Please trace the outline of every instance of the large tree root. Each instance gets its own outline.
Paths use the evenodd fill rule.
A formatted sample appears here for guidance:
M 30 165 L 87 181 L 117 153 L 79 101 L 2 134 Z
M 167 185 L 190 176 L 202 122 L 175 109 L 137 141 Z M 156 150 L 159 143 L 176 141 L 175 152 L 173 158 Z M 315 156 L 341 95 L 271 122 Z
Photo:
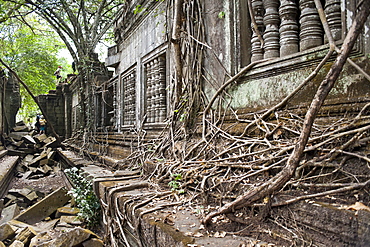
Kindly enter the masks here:
M 235 209 L 246 206 L 265 197 L 265 196 L 273 194 L 284 186 L 288 182 L 295 172 L 298 166 L 311 132 L 312 126 L 318 112 L 337 79 L 355 43 L 370 12 L 370 1 L 365 1 L 357 15 L 343 43 L 341 50 L 327 75 L 319 87 L 306 115 L 302 131 L 298 141 L 283 170 L 274 177 L 261 185 L 251 189 L 234 201 L 225 205 L 218 210 L 211 213 L 206 216 L 203 221 L 204 224 L 209 224 L 212 218 L 218 215 L 231 212 Z

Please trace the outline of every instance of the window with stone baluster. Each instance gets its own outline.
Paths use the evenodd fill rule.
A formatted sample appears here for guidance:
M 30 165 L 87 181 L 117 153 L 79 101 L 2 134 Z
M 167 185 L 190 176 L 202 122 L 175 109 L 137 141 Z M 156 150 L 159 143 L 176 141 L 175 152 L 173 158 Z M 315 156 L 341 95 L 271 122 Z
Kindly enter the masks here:
M 136 116 L 135 118 L 136 106 L 136 69 L 131 69 L 124 73 L 121 77 L 123 92 L 123 115 L 122 113 L 123 119 L 123 125 L 127 126 L 129 125 L 133 125 L 135 124 Z
M 285 61 L 289 59 L 296 59 L 297 63 L 289 65 L 291 67 L 308 64 L 308 60 L 320 59 L 322 57 L 311 54 L 328 48 L 328 41 L 323 29 L 317 9 L 314 0 L 250 0 L 255 21 L 258 31 L 257 33 L 254 23 L 250 19 L 246 22 L 250 27 L 250 32 L 243 32 L 245 33 L 241 40 L 245 39 L 244 50 L 244 54 L 241 63 L 242 67 L 246 65 L 250 62 L 258 61 L 264 59 L 281 58 L 280 61 Z M 351 21 L 351 16 L 356 9 L 356 3 L 359 1 L 341 0 L 321 0 L 322 5 L 330 28 L 334 39 L 339 46 L 344 37 L 347 29 Z M 353 53 L 360 52 L 361 47 L 357 45 Z M 277 71 L 286 69 L 282 63 L 279 68 L 275 68 Z M 305 55 L 309 55 L 303 58 L 301 57 Z M 297 59 L 300 55 L 301 59 Z
M 146 123 L 162 123 L 165 121 L 167 113 L 166 100 L 166 60 L 165 55 L 160 55 L 149 61 L 144 64 L 145 82 L 146 89 L 145 93 L 146 119 Z
M 251 62 L 267 58 L 281 57 L 322 45 L 327 42 L 314 0 L 251 0 L 252 9 L 254 14 L 256 23 L 261 37 L 259 38 L 255 28 L 252 28 L 251 51 Z M 342 39 L 342 31 L 341 0 L 327 0 L 322 2 L 329 26 L 336 41 Z

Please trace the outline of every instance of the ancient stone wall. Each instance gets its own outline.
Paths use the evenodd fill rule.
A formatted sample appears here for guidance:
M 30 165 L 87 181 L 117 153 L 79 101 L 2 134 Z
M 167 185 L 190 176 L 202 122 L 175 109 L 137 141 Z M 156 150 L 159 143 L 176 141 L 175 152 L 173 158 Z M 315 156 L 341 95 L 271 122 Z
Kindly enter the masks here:
M 48 124 L 52 124 L 56 132 L 62 137 L 66 137 L 68 128 L 67 130 L 65 123 L 66 119 L 65 116 L 66 112 L 68 112 L 65 100 L 68 96 L 62 92 L 63 86 L 61 82 L 55 90 L 50 90 L 48 94 L 38 96 L 38 100 L 40 104 L 48 116 L 50 123 Z
M 4 71 L 0 71 L 0 89 L 1 94 L 0 99 L 0 117 L 1 115 L 0 124 L 0 134 L 7 133 L 15 126 L 17 113 L 21 105 L 21 100 L 19 88 L 19 84 L 11 75 L 7 75 Z

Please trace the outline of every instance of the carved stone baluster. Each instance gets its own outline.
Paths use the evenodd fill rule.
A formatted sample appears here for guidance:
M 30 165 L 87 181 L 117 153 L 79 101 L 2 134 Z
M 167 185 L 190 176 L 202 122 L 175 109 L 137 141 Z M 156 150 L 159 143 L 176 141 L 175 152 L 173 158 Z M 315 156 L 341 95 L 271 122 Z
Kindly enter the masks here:
M 149 111 L 148 118 L 149 118 L 149 122 L 152 123 L 154 122 L 154 109 L 155 111 L 154 104 L 154 82 L 155 84 L 154 77 L 154 61 L 151 61 L 150 64 L 150 88 L 147 90 L 149 90 L 150 100 L 149 104 L 151 104 L 148 107 Z
M 301 27 L 300 34 L 300 52 L 323 44 L 322 35 L 323 37 L 323 31 L 319 15 L 315 6 L 314 0 L 300 0 L 299 2 L 301 11 L 300 22 Z
M 282 0 L 279 9 L 279 13 L 281 21 L 279 32 L 280 34 L 280 56 L 284 56 L 295 53 L 299 51 L 299 35 L 297 18 L 298 8 L 294 0 Z
M 123 86 L 123 99 L 122 97 L 123 101 L 122 99 L 123 103 L 123 125 L 127 124 L 126 123 L 125 120 L 126 122 L 126 99 L 127 89 L 126 84 L 127 86 L 126 78 L 125 76 L 122 80 Z
M 159 122 L 164 122 L 164 121 L 166 117 L 166 89 L 165 91 L 166 86 L 166 82 L 165 78 L 166 72 L 166 66 L 165 59 L 164 57 L 160 57 L 158 58 L 159 64 Z
M 334 40 L 340 40 L 342 37 L 342 32 L 341 11 L 341 7 L 340 0 L 327 0 L 325 4 L 325 10 L 324 10 L 326 15 L 328 24 L 331 30 Z M 325 43 L 329 42 L 328 41 L 326 35 L 325 38 Z
M 150 63 L 148 63 L 145 65 L 146 69 L 146 122 L 150 123 L 150 119 L 151 103 L 152 105 L 151 98 L 151 90 L 150 92 L 151 86 L 151 76 Z
M 129 91 L 130 95 L 129 99 L 130 99 L 129 113 L 130 119 L 130 124 L 134 124 L 135 120 L 135 72 L 132 72 L 130 75 L 130 89 Z
M 251 50 L 251 61 L 257 61 L 263 59 L 263 48 L 261 47 L 261 43 L 254 29 L 252 23 L 252 29 Z M 262 36 L 264 31 L 263 19 L 264 11 L 263 4 L 262 0 L 252 0 L 251 5 L 252 3 L 252 7 L 254 14 L 256 23 L 258 27 L 259 32 L 260 32 Z
M 264 58 L 268 58 L 279 57 L 280 55 L 279 32 L 279 28 L 280 20 L 278 11 L 279 5 L 279 0 L 263 0 L 263 4 L 266 11 L 265 15 L 263 19 L 263 22 L 266 28 L 263 37 L 265 43 L 264 46 Z

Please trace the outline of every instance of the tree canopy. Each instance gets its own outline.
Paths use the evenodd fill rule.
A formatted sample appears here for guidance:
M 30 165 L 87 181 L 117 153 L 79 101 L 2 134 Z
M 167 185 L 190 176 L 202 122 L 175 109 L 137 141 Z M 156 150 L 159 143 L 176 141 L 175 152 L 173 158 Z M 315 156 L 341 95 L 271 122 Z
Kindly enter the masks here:
M 78 64 L 90 59 L 90 55 L 95 52 L 96 47 L 103 37 L 112 26 L 115 21 L 123 11 L 125 6 L 125 1 L 115 0 L 82 1 L 64 0 L 55 1 L 43 0 L 27 0 L 25 5 L 34 11 L 51 25 L 63 41 L 70 53 L 76 63 Z
M 65 46 L 50 28 L 45 23 L 41 24 L 39 19 L 35 16 L 30 16 L 25 17 L 24 22 L 12 18 L 0 26 L 0 45 L 2 48 L 0 51 L 0 57 L 12 68 L 17 72 L 20 77 L 24 80 L 35 95 L 47 93 L 50 89 L 55 89 L 55 79 L 53 74 L 58 65 L 65 66 L 66 61 L 58 59 L 58 51 Z M 22 105 L 20 113 L 24 118 L 34 115 L 38 108 L 29 95 L 21 87 Z

